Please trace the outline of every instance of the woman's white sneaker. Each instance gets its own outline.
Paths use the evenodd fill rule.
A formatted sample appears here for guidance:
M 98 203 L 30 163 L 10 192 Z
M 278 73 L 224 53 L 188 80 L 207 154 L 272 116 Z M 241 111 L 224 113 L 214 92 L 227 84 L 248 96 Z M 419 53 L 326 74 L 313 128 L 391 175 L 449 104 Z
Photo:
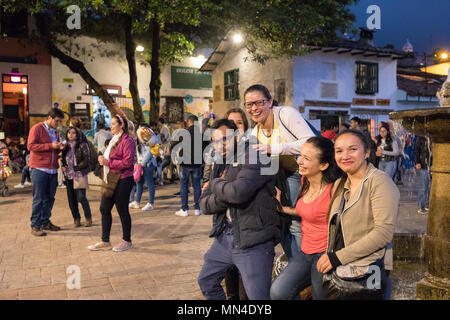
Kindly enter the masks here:
M 151 203 L 147 203 L 142 209 L 142 211 L 149 211 L 154 209 L 153 205 Z
M 188 215 L 188 211 L 186 211 L 182 209 L 178 210 L 180 211 L 175 212 L 175 215 L 185 217 L 189 216 Z
M 130 203 L 129 202 L 129 206 L 130 208 L 139 209 L 139 204 L 135 201 L 134 201 Z

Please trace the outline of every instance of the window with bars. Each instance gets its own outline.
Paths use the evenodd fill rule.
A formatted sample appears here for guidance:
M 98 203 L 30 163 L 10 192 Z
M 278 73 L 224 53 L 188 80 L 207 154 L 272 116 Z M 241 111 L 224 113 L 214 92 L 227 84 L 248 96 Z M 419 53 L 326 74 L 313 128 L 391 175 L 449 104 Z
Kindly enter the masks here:
M 356 61 L 355 69 L 355 73 L 356 93 L 361 94 L 375 94 L 378 90 L 378 63 L 374 63 L 366 62 Z
M 228 71 L 224 73 L 224 87 L 225 101 L 238 100 L 239 98 L 239 86 L 238 88 L 239 80 L 239 69 L 233 69 L 235 70 Z

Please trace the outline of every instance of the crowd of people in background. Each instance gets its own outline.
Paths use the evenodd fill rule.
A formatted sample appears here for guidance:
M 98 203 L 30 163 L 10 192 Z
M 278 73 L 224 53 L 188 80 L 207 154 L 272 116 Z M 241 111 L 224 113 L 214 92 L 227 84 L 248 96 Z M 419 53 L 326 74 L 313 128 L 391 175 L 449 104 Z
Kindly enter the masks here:
M 132 249 L 132 220 L 129 209 L 150 211 L 157 207 L 156 189 L 179 178 L 180 209 L 174 214 L 181 217 L 189 216 L 189 188 L 193 188 L 193 215 L 213 215 L 211 235 L 215 239 L 204 257 L 204 263 L 198 278 L 198 283 L 206 299 L 295 299 L 305 287 L 312 285 L 312 299 L 366 298 L 375 299 L 389 299 L 391 291 L 389 273 L 392 268 L 392 239 L 399 206 L 399 192 L 396 186 L 402 183 L 402 170 L 413 162 L 419 176 L 419 213 L 427 214 L 429 206 L 431 147 L 426 138 L 396 135 L 391 122 L 379 122 L 376 135 L 368 120 L 352 117 L 349 123 L 329 123 L 319 132 L 295 108 L 280 106 L 264 85 L 252 85 L 245 91 L 243 108 L 230 109 L 221 120 L 206 112 L 200 125 L 196 116 L 191 115 L 171 129 L 163 117 L 154 122 L 137 126 L 119 114 L 112 117 L 110 129 L 100 122 L 92 141 L 82 132 L 80 118 L 71 118 L 64 136 L 58 130 L 66 116 L 59 108 L 51 108 L 46 120 L 33 126 L 27 138 L 21 137 L 16 145 L 9 136 L 0 147 L 7 152 L 8 165 L 14 173 L 22 172 L 21 182 L 13 187 L 20 190 L 31 185 L 33 197 L 30 232 L 35 236 L 45 236 L 48 231 L 56 232 L 62 229 L 50 222 L 57 186 L 64 185 L 75 228 L 82 227 L 79 203 L 84 211 L 84 227 L 93 226 L 92 209 L 87 196 L 89 185 L 88 176 L 91 172 L 101 180 L 101 240 L 87 247 L 90 251 L 109 250 L 119 252 Z M 379 267 L 381 274 L 381 287 L 371 291 L 366 288 L 343 296 L 335 283 L 342 273 L 355 272 L 366 276 L 369 265 Z M 274 249 L 280 242 L 289 264 L 272 284 Z M 112 219 L 111 210 L 116 206 L 122 227 L 122 241 L 113 247 L 110 241 Z M 251 154 L 257 154 L 256 162 L 251 162 Z M 222 279 L 226 284 L 226 294 L 221 285 Z M 276 170 L 270 170 L 273 163 L 277 164 Z M 188 149 L 183 142 L 190 141 Z M 149 191 L 144 195 L 144 185 Z M 249 118 L 254 125 L 251 130 Z

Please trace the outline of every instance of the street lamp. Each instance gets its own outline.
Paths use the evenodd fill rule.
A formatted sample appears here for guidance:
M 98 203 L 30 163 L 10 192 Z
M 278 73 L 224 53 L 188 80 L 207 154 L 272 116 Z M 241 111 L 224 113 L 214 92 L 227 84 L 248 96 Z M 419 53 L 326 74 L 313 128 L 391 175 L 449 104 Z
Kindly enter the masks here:
M 136 51 L 141 52 L 145 51 L 144 50 L 144 47 L 142 45 L 138 45 L 136 48 Z
M 238 44 L 242 42 L 243 40 L 243 38 L 241 34 L 239 33 L 235 33 L 232 38 L 234 43 Z

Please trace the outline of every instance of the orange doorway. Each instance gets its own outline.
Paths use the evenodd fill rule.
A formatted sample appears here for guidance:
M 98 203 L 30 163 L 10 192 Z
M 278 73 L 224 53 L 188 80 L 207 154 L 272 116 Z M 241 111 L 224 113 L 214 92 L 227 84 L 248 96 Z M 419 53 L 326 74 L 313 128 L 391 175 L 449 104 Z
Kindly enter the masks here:
M 2 74 L 2 89 L 3 121 L 4 119 L 3 129 L 6 137 L 17 138 L 21 136 L 26 136 L 28 132 L 28 76 L 20 74 Z

